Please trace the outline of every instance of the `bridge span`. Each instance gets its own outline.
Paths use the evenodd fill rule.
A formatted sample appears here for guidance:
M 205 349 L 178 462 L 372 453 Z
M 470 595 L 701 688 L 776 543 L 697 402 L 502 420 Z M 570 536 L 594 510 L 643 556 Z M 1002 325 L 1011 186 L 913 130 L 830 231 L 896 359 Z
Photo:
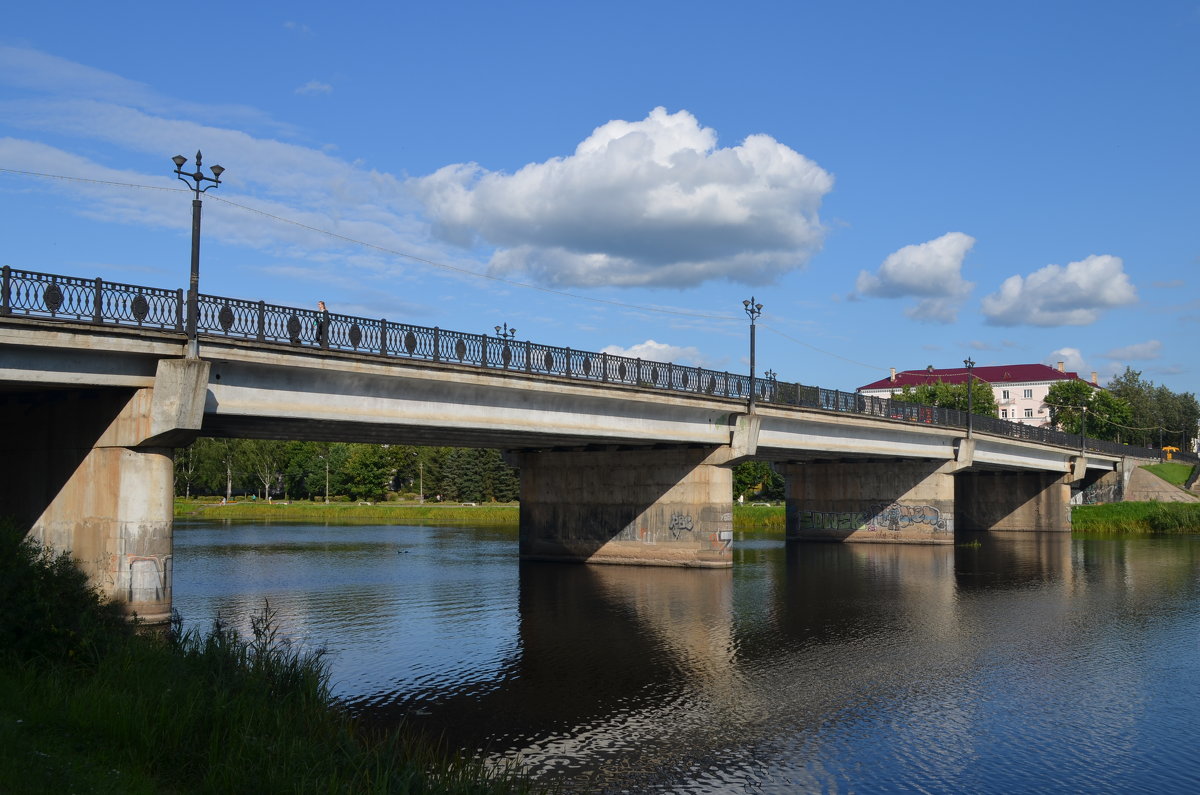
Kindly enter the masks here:
M 201 295 L 199 359 L 185 357 L 182 292 L 4 269 L 0 321 L 0 384 L 6 452 L 0 484 L 0 512 L 30 523 L 32 535 L 53 548 L 72 550 L 101 588 L 149 621 L 163 620 L 170 610 L 173 451 L 199 435 L 502 448 L 521 469 L 520 552 L 524 557 L 602 563 L 718 567 L 732 565 L 732 465 L 752 457 L 774 461 L 787 482 L 787 539 L 952 544 L 954 529 L 1068 531 L 1070 490 L 1121 473 L 1144 451 L 976 416 L 967 435 L 965 413 L 744 376 L 490 337 Z M 753 413 L 746 409 L 751 388 L 758 398 Z

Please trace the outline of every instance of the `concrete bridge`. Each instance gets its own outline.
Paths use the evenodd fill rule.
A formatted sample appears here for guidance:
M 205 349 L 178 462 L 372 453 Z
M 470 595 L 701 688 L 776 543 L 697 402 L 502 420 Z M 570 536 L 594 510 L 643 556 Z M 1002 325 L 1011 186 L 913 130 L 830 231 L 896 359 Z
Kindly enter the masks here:
M 954 529 L 1068 531 L 1070 491 L 1123 471 L 1130 456 L 1148 452 L 979 416 L 968 436 L 965 413 L 738 375 L 483 336 L 209 296 L 200 297 L 200 356 L 186 357 L 182 292 L 4 269 L 0 319 L 0 391 L 6 452 L 0 475 L 0 513 L 31 524 L 31 535 L 52 548 L 71 550 L 102 589 L 148 621 L 164 620 L 170 610 L 173 452 L 199 435 L 502 448 L 521 471 L 520 554 L 526 558 L 607 563 L 720 567 L 732 565 L 732 466 L 751 457 L 773 461 L 787 480 L 787 539 L 952 544 Z M 753 413 L 746 409 L 751 389 L 758 398 Z

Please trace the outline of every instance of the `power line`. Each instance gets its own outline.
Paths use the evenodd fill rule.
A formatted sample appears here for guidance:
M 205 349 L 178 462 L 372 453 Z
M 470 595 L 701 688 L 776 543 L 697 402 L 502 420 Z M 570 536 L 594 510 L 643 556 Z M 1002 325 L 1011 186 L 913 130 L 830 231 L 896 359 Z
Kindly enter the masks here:
M 464 275 L 488 280 L 514 287 L 532 290 L 578 300 L 609 305 L 638 311 L 710 320 L 736 320 L 735 316 L 686 311 L 634 304 L 614 300 L 581 295 L 513 280 L 447 264 L 402 251 L 375 244 L 271 213 L 257 208 L 235 202 L 216 194 L 207 194 L 207 199 L 221 202 L 230 206 L 335 239 L 390 255 Z M 188 191 L 183 189 L 42 173 L 0 167 L 0 172 L 45 178 L 127 188 L 166 191 L 183 193 Z
M 769 331 L 794 343 L 839 360 L 869 369 L 877 371 L 885 369 L 877 366 L 864 363 L 827 351 L 792 337 L 760 321 L 759 325 Z
M 467 276 L 484 279 L 510 286 L 578 300 L 646 312 L 701 319 L 729 321 L 736 320 L 735 316 L 676 310 L 635 304 L 583 295 L 513 280 L 452 265 L 365 241 L 278 215 L 233 201 L 216 194 L 210 194 L 207 198 L 229 206 L 318 234 L 383 253 Z M 184 189 L 43 173 L 0 167 L 0 171 L 20 175 L 117 187 L 185 193 Z M 884 368 L 860 362 L 823 349 L 792 337 L 763 323 L 765 328 L 794 343 L 835 359 L 876 371 Z

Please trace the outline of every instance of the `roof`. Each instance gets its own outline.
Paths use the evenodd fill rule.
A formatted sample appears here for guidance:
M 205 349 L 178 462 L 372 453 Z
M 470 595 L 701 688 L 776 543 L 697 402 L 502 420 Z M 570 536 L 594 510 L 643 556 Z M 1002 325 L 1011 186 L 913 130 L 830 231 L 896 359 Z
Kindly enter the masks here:
M 1051 382 L 1065 380 L 1081 380 L 1076 372 L 1069 371 L 1065 372 L 1044 364 L 1016 364 L 1012 365 L 980 366 L 972 368 L 974 378 L 993 384 Z M 915 386 L 940 382 L 953 384 L 967 382 L 967 371 L 965 367 L 949 369 L 930 369 L 898 371 L 894 381 L 889 377 L 858 387 L 858 391 L 871 390 L 897 390 L 907 386 Z

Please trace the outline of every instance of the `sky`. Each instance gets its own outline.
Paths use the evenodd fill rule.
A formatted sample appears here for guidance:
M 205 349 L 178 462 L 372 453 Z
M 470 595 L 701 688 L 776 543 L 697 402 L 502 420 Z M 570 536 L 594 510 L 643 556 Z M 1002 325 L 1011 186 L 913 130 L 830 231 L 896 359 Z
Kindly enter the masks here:
M 172 174 L 177 153 L 225 167 L 220 186 L 205 193 L 200 288 L 204 293 L 311 308 L 321 299 L 335 312 L 478 333 L 506 324 L 523 340 L 746 373 L 750 325 L 742 301 L 761 303 L 755 368 L 784 380 L 850 391 L 897 370 L 1065 361 L 1067 369 L 1105 381 L 1129 367 L 1175 391 L 1200 393 L 1200 2 L 657 2 L 227 3 L 201 5 L 22 3 L 6 10 L 0 37 L 0 263 L 22 269 L 168 288 L 187 287 L 192 194 Z

